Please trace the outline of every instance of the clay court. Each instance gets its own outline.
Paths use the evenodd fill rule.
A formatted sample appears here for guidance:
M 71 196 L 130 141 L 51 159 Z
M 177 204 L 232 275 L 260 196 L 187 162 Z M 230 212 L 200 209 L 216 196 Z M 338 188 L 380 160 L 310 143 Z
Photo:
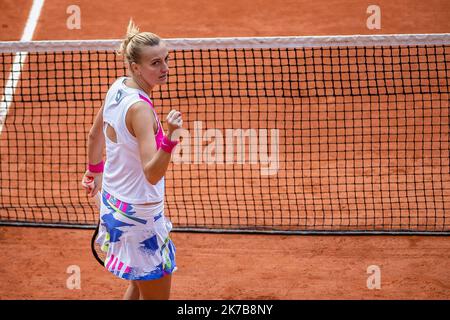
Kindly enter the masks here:
M 177 248 L 178 269 L 173 278 L 171 299 L 450 299 L 450 237 L 435 235 L 306 235 L 197 233 L 177 231 L 171 235 Z M 68 1 L 45 1 L 32 40 L 121 39 L 131 16 L 142 30 L 151 31 L 165 38 L 302 36 L 326 35 L 450 33 L 450 3 L 446 1 L 378 1 L 382 14 L 381 30 L 368 30 L 366 24 L 368 3 L 361 1 L 268 1 L 264 0 L 236 1 L 135 1 L 130 5 L 120 1 L 101 2 L 81 1 L 77 3 L 81 10 L 81 29 L 69 30 L 66 25 Z M 120 299 L 128 284 L 100 267 L 91 255 L 90 242 L 93 229 L 0 226 L 0 299 Z M 433 217 L 408 217 L 414 225 L 422 223 L 444 226 L 439 230 L 449 232 L 450 185 L 448 145 L 448 94 L 440 96 L 438 112 L 427 115 L 436 121 L 442 121 L 437 131 L 423 131 L 425 140 L 442 148 L 423 155 L 439 158 L 437 163 L 430 163 L 430 172 L 412 172 L 408 163 L 399 164 L 405 171 L 395 173 L 399 185 L 407 185 L 409 177 L 416 174 L 440 183 L 435 186 L 434 201 L 425 201 L 426 207 L 408 208 L 415 213 L 426 209 L 435 213 Z M 31 1 L 2 1 L 0 41 L 20 41 L 31 6 Z M 282 198 L 261 198 L 262 208 L 244 197 L 231 197 L 226 200 L 244 201 L 254 220 L 286 222 L 280 217 L 265 217 L 264 208 L 278 206 L 277 213 L 293 209 L 290 202 Z M 333 181 L 311 176 L 304 193 L 310 194 L 329 186 L 328 193 L 332 192 L 333 183 L 348 183 L 348 179 Z M 207 211 L 196 212 L 195 208 L 175 203 L 183 194 L 172 193 L 169 185 L 167 201 L 188 215 L 208 215 Z M 372 264 L 380 267 L 382 288 L 371 290 L 367 288 L 368 268 Z M 78 265 L 81 271 L 81 289 L 67 289 L 68 267 Z M 224 219 L 211 215 L 204 220 L 205 225 L 220 219 L 221 223 L 239 223 L 239 219 L 233 220 L 233 211 L 240 211 L 231 205 L 227 209 L 231 216 Z M 287 188 L 281 190 L 293 195 L 297 190 L 289 179 L 289 171 L 285 170 L 278 176 Z M 264 189 L 272 180 L 260 179 L 257 186 L 237 181 L 238 188 Z M 306 229 L 324 229 L 333 217 L 324 216 L 321 226 L 309 225 L 308 218 L 303 222 Z M 67 179 L 71 189 L 78 188 L 81 175 L 69 174 Z M 295 198 L 298 211 L 310 209 L 308 198 Z M 202 197 L 202 185 L 189 182 L 189 191 Z M 219 181 L 220 176 L 202 175 L 204 167 L 198 166 L 198 178 Z M 9 133 L 7 129 L 0 137 L 0 150 L 6 150 Z M 24 217 L 29 213 L 14 201 L 8 205 Z M 44 185 L 32 184 L 35 190 L 41 188 L 42 197 L 54 195 Z M 244 178 L 252 178 L 254 174 L 232 168 L 226 175 L 234 175 L 240 171 Z M 9 112 L 16 119 L 26 119 L 27 113 L 14 112 L 14 102 Z M 183 166 L 173 165 L 169 176 L 185 172 Z M 340 218 L 351 226 L 360 222 L 358 217 Z M 85 142 L 77 137 L 72 147 L 83 148 Z M 6 151 L 2 157 L 2 165 L 13 161 Z M 24 158 L 18 156 L 17 170 L 25 168 Z M 380 187 L 392 188 L 392 181 L 378 181 Z M 8 200 L 19 195 L 7 195 L 2 181 L 2 197 Z M 352 190 L 344 189 L 349 194 L 353 192 L 356 198 L 365 188 Z M 212 183 L 208 191 L 214 194 L 221 186 Z M 366 227 L 379 222 L 380 216 L 374 215 Z M 390 209 L 404 212 L 400 203 L 392 204 Z M 403 188 L 389 190 L 400 199 Z M 196 116 L 185 105 L 189 120 L 193 121 Z M 214 128 L 226 129 L 226 122 L 216 122 Z M 200 112 L 205 123 L 216 119 Z M 86 197 L 79 201 L 84 208 L 90 206 Z M 313 141 L 315 137 L 302 137 L 302 144 Z M 281 135 L 282 145 L 287 143 L 289 134 Z M 392 226 L 402 222 L 400 222 L 393 218 L 387 222 Z M 55 179 L 54 190 L 64 189 Z M 161 114 L 167 113 L 167 105 L 161 105 Z M 78 214 L 75 209 L 67 215 L 72 218 Z M 35 137 L 36 133 L 28 132 L 27 140 Z M 5 127 L 14 124 L 6 117 Z M 322 159 L 307 158 L 314 164 Z M 301 150 L 293 149 L 291 154 L 301 154 Z M 8 212 L 1 212 L 0 218 L 8 217 Z M 18 154 L 26 155 L 25 145 Z M 290 112 L 294 115 L 294 105 L 290 104 Z M 175 219 L 175 227 L 184 221 Z M 52 114 L 44 115 L 50 123 Z M 392 114 L 400 114 L 399 110 L 390 110 Z M 94 222 L 93 211 L 88 220 Z M 285 116 L 284 123 L 289 123 L 289 116 Z M 418 159 L 414 151 L 411 158 Z M 83 161 L 84 156 L 74 162 Z

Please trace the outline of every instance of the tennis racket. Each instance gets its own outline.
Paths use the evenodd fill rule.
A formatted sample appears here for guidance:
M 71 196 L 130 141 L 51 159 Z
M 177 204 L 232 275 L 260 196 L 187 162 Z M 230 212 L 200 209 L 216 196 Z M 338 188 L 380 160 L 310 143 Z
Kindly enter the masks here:
M 91 250 L 94 257 L 99 264 L 103 267 L 106 256 L 107 248 L 103 245 L 98 244 L 96 240 L 98 236 L 100 225 L 100 218 L 99 218 L 94 232 L 91 239 Z M 101 202 L 101 192 L 97 192 L 97 194 L 90 200 L 94 203 L 98 210 L 100 210 Z M 86 177 L 85 181 L 85 185 L 89 188 L 94 188 L 94 177 Z M 108 239 L 99 239 L 103 244 L 105 240 L 110 240 Z

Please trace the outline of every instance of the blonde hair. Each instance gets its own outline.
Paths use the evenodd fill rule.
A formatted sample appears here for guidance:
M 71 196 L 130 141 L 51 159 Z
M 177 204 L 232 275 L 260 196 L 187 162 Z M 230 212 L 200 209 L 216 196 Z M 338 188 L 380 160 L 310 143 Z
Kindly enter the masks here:
M 143 47 L 148 46 L 155 46 L 160 44 L 161 39 L 158 35 L 148 32 L 140 32 L 138 27 L 135 24 L 131 18 L 127 28 L 127 33 L 125 38 L 122 43 L 117 53 L 123 56 L 125 60 L 130 66 L 132 62 L 139 63 L 140 61 L 141 51 Z

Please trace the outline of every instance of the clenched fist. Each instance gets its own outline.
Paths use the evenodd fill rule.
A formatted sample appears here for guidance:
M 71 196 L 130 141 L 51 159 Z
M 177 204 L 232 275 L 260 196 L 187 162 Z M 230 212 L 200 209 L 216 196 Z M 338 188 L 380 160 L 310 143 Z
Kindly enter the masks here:
M 181 112 L 180 112 L 176 110 L 171 110 L 168 115 L 166 119 L 166 121 L 168 125 L 168 138 L 170 139 L 172 135 L 172 133 L 181 128 L 183 123 Z

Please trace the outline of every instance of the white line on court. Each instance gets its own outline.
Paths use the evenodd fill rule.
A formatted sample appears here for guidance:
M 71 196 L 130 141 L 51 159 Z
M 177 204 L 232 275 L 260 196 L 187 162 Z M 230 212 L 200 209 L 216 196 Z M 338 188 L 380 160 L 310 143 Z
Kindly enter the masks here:
M 12 69 L 9 74 L 8 80 L 6 82 L 5 86 L 4 93 L 0 102 L 0 135 L 10 106 L 13 100 L 13 98 L 21 73 L 23 63 L 24 63 L 28 53 L 26 52 L 19 52 L 15 54 Z M 31 41 L 45 0 L 34 0 L 27 21 L 20 41 Z

